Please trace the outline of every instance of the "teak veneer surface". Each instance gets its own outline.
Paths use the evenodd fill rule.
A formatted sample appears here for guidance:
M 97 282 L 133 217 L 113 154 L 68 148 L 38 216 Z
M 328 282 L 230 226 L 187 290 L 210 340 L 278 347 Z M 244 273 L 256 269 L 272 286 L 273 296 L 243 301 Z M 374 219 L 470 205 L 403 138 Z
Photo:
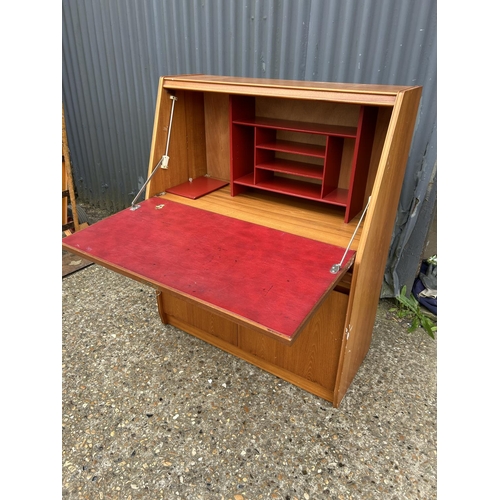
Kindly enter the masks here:
M 320 260 L 316 265 L 329 268 L 339 260 L 350 241 L 361 214 L 346 218 L 342 208 L 278 193 L 271 193 L 241 186 L 232 194 L 227 186 L 195 200 L 165 192 L 189 180 L 205 176 L 227 182 L 252 173 L 254 154 L 262 156 L 263 147 L 255 149 L 253 140 L 235 141 L 231 133 L 244 133 L 245 126 L 231 126 L 230 116 L 273 118 L 354 127 L 361 109 L 371 114 L 368 143 L 356 152 L 354 138 L 344 138 L 338 185 L 342 189 L 350 189 L 355 154 L 365 154 L 364 169 L 360 172 L 365 188 L 358 190 L 354 211 L 362 210 L 370 196 L 370 205 L 350 248 L 356 252 L 353 266 L 335 282 L 324 283 L 322 290 L 310 304 L 311 311 L 295 324 L 301 332 L 291 340 L 290 333 L 269 333 L 282 327 L 259 325 L 257 317 L 250 321 L 214 302 L 168 286 L 95 256 L 89 259 L 156 287 L 160 318 L 176 326 L 330 401 L 338 407 L 369 348 L 396 213 L 422 90 L 421 86 L 393 86 L 230 77 L 213 75 L 171 75 L 161 77 L 159 83 L 148 175 L 165 153 L 173 97 L 177 97 L 171 140 L 169 169 L 159 169 L 147 187 L 142 209 L 152 202 L 205 211 L 214 221 L 219 217 L 232 219 L 232 224 L 253 224 L 261 232 L 272 231 L 339 248 L 340 256 Z M 297 152 L 298 146 L 285 141 L 295 141 L 296 132 L 277 130 L 276 137 L 286 148 L 275 153 L 277 159 L 291 159 L 287 149 Z M 157 239 L 155 226 L 141 228 L 123 227 L 124 239 Z M 206 259 L 215 260 L 218 244 L 213 237 L 203 251 Z M 309 133 L 304 142 L 324 147 L 324 138 Z M 297 302 L 276 302 L 276 310 L 293 310 Z M 299 288 L 292 289 L 300 300 L 309 301 L 309 291 Z M 92 226 L 70 237 L 91 238 Z M 211 278 L 216 286 L 223 289 L 227 284 L 216 274 Z M 203 226 L 198 232 L 199 243 L 211 232 Z M 267 279 L 268 270 L 262 260 L 260 280 Z M 85 252 L 67 245 L 67 250 L 89 258 Z M 297 167 L 291 174 L 278 172 L 278 176 L 296 177 Z M 181 274 L 187 263 L 173 263 Z M 234 153 L 244 161 L 235 168 Z M 255 267 L 249 266 L 244 272 L 251 278 Z M 322 161 L 312 155 L 308 161 L 314 165 Z M 198 277 L 203 278 L 208 267 L 198 269 Z M 265 245 L 268 256 L 278 252 Z M 158 262 L 155 255 L 147 261 Z M 261 284 L 261 291 L 270 289 Z
M 176 75 L 162 77 L 163 87 L 167 89 L 178 89 L 239 94 L 244 95 L 274 96 L 295 99 L 328 100 L 340 102 L 361 103 L 369 103 L 384 106 L 393 106 L 398 92 L 409 89 L 410 87 L 382 85 L 354 84 L 348 84 L 324 82 L 312 82 L 289 80 L 231 77 L 204 75 Z
M 296 80 L 252 78 L 227 76 L 196 74 L 187 74 L 183 75 L 163 76 L 164 82 L 178 82 L 209 83 L 236 86 L 247 86 L 277 88 L 293 88 L 301 90 L 314 89 L 319 89 L 330 92 L 333 91 L 356 92 L 370 94 L 380 94 L 395 95 L 401 91 L 407 90 L 409 86 L 383 85 L 357 83 L 319 82 Z
M 322 398 L 333 402 L 335 379 L 340 356 L 340 350 L 343 332 L 343 320 L 347 306 L 348 296 L 334 290 L 327 297 L 293 344 L 285 344 L 272 337 L 244 327 L 215 314 L 209 310 L 203 309 L 174 296 L 169 291 L 162 291 L 157 297 L 160 315 L 164 324 L 170 324 L 247 361 Z
M 344 223 L 344 217 L 343 210 L 328 206 L 312 201 L 296 199 L 287 195 L 271 194 L 258 191 L 249 191 L 235 197 L 230 196 L 230 187 L 225 187 L 196 200 L 192 200 L 167 193 L 159 197 L 253 223 L 345 248 L 347 247 L 359 221 L 360 216 L 355 217 L 349 224 Z M 363 221 L 351 244 L 351 249 L 356 251 L 363 225 Z
M 361 363 L 366 355 L 370 346 L 373 326 L 379 301 L 380 291 L 392 234 L 388 229 L 393 227 L 407 160 L 412 140 L 412 133 L 407 133 L 413 129 L 419 106 L 422 88 L 418 87 L 399 94 L 393 111 L 380 161 L 382 166 L 378 169 L 374 184 L 372 198 L 359 244 L 359 251 L 353 273 L 353 287 L 346 317 L 346 334 L 343 341 L 343 350 L 344 354 L 341 358 L 335 391 L 334 405 L 338 406 L 355 376 Z

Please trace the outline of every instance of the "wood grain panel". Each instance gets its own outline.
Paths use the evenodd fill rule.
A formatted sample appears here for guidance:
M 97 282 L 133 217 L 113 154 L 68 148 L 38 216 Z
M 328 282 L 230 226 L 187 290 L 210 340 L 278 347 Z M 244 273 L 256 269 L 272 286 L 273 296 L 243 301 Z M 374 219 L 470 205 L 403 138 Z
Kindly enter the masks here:
M 186 143 L 187 136 L 185 114 L 186 104 L 183 91 L 178 90 L 174 94 L 178 99 L 175 103 L 169 150 L 170 163 L 168 169 L 159 168 L 150 181 L 146 189 L 146 199 L 164 191 L 168 188 L 188 180 L 188 157 Z M 170 93 L 160 85 L 155 116 L 155 121 L 148 173 L 148 177 L 165 153 L 166 149 L 170 119 L 170 113 L 173 101 L 169 98 L 174 93 Z
M 349 197 L 345 220 L 349 220 L 351 216 L 360 213 L 364 207 L 364 197 L 369 171 L 373 142 L 377 120 L 378 108 L 371 106 L 365 106 L 361 108 L 360 117 L 358 128 L 358 137 L 354 151 L 350 182 Z
M 319 384 L 299 376 L 274 364 L 257 357 L 222 339 L 177 318 L 172 316 L 170 324 L 217 347 L 246 361 L 280 378 L 328 401 L 333 402 L 333 391 L 325 388 Z
M 205 93 L 205 127 L 207 155 L 207 174 L 211 177 L 218 179 L 230 181 L 230 153 L 229 130 L 229 96 L 225 94 Z
M 193 206 L 224 215 L 280 230 L 293 234 L 344 247 L 347 246 L 359 220 L 359 215 L 348 223 L 344 223 L 344 210 L 305 200 L 300 200 L 289 196 L 259 192 L 250 192 L 231 197 L 229 187 L 225 187 L 196 200 L 192 200 L 169 194 L 163 195 L 162 198 Z M 363 222 L 351 245 L 351 249 L 356 249 L 358 244 L 363 225 Z
M 174 77 L 164 77 L 164 87 L 174 89 L 184 89 L 201 90 L 207 92 L 227 93 L 254 96 L 271 96 L 283 98 L 342 102 L 356 104 L 373 104 L 393 106 L 396 96 L 395 87 L 387 86 L 365 85 L 360 84 L 351 86 L 347 85 L 312 82 L 293 82 L 285 80 L 252 79 L 244 80 L 230 77 L 217 79 L 211 79 L 205 76 L 195 79 L 189 77 L 185 78 Z
M 171 293 L 163 290 L 160 294 L 161 307 L 166 315 L 167 322 L 170 323 L 173 318 L 192 325 L 196 328 L 234 345 L 238 344 L 238 328 L 236 324 L 203 308 L 196 307 L 196 305 L 185 301 Z
M 348 189 L 350 181 L 351 169 L 355 145 L 355 139 L 345 138 L 344 143 L 339 180 L 339 187 L 344 189 Z
M 353 83 L 321 82 L 297 80 L 252 78 L 244 77 L 214 75 L 198 74 L 186 74 L 180 75 L 163 76 L 165 82 L 190 82 L 202 84 L 204 83 L 216 86 L 224 86 L 229 85 L 237 88 L 242 87 L 253 86 L 256 88 L 265 88 L 281 90 L 284 87 L 296 90 L 322 90 L 339 92 L 367 94 L 382 95 L 389 95 L 395 97 L 397 93 L 408 88 L 407 86 L 402 86 L 374 84 Z
M 365 206 L 372 192 L 378 167 L 379 166 L 382 152 L 387 136 L 387 132 L 392 113 L 392 108 L 383 107 L 378 110 L 377 124 L 376 126 L 371 158 L 366 187 L 363 206 Z
M 63 226 L 67 224 L 68 220 L 68 198 L 64 196 L 62 198 L 62 224 Z M 67 182 L 66 165 L 64 160 L 63 158 L 62 165 L 62 190 L 63 192 L 67 190 L 68 188 Z
M 204 95 L 200 92 L 186 92 L 184 95 L 185 105 L 186 137 L 183 139 L 187 142 L 186 146 L 187 150 L 187 161 L 188 177 L 194 179 L 203 176 L 207 173 L 207 152 L 205 138 L 205 122 Z
M 370 346 L 373 326 L 379 301 L 380 291 L 392 234 L 388 229 L 393 227 L 410 147 L 412 139 L 412 133 L 418 109 L 422 88 L 415 88 L 399 94 L 393 112 L 372 193 L 372 200 L 366 216 L 365 227 L 360 240 L 351 287 L 351 298 L 347 314 L 345 327 L 349 334 L 344 340 L 335 390 L 334 405 L 339 404 L 358 370 Z
M 282 99 L 260 97 L 255 99 L 255 114 L 260 117 L 273 118 L 311 123 L 356 127 L 359 113 L 359 106 L 355 106 L 348 104 L 324 101 L 290 100 L 284 107 Z
M 295 343 L 291 346 L 287 346 L 263 335 L 243 327 L 239 328 L 239 347 L 244 351 L 264 361 L 295 374 L 299 377 L 320 385 L 328 390 L 333 390 L 337 371 L 343 334 L 344 320 L 348 299 L 346 295 L 333 291 L 311 319 Z

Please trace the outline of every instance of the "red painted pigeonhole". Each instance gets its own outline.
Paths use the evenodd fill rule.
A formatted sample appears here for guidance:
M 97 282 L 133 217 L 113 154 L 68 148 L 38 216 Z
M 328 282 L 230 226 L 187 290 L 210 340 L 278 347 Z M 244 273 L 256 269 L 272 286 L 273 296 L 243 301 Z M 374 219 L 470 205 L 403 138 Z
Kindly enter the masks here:
M 160 77 L 147 181 L 131 206 L 62 240 L 64 249 L 153 287 L 156 291 L 160 319 L 339 406 L 369 348 L 396 214 L 422 88 L 414 87 L 331 83 L 197 75 L 181 75 Z

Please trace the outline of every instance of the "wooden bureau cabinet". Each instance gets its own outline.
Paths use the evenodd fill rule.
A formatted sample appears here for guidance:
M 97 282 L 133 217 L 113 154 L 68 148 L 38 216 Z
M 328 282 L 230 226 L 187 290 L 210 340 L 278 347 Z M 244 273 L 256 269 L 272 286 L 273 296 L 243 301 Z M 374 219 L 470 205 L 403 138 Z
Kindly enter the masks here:
M 387 86 L 241 78 L 204 75 L 179 75 L 160 77 L 145 200 L 62 240 L 65 249 L 156 288 L 160 320 L 175 326 L 319 396 L 339 405 L 369 348 L 395 218 L 422 87 Z

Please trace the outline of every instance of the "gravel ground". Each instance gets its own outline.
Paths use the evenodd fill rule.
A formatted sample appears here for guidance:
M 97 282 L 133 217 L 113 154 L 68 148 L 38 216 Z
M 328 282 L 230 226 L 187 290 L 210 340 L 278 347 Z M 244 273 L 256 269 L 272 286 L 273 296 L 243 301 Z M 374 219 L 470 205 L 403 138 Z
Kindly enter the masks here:
M 370 350 L 338 410 L 329 403 L 173 327 L 163 325 L 158 316 L 154 290 L 94 264 L 64 278 L 62 282 L 62 375 L 62 499 L 270 499 L 437 499 L 437 432 L 436 343 L 421 329 L 408 334 L 406 323 L 391 313 L 392 301 L 380 302 Z M 86 208 L 92 222 L 99 217 Z

